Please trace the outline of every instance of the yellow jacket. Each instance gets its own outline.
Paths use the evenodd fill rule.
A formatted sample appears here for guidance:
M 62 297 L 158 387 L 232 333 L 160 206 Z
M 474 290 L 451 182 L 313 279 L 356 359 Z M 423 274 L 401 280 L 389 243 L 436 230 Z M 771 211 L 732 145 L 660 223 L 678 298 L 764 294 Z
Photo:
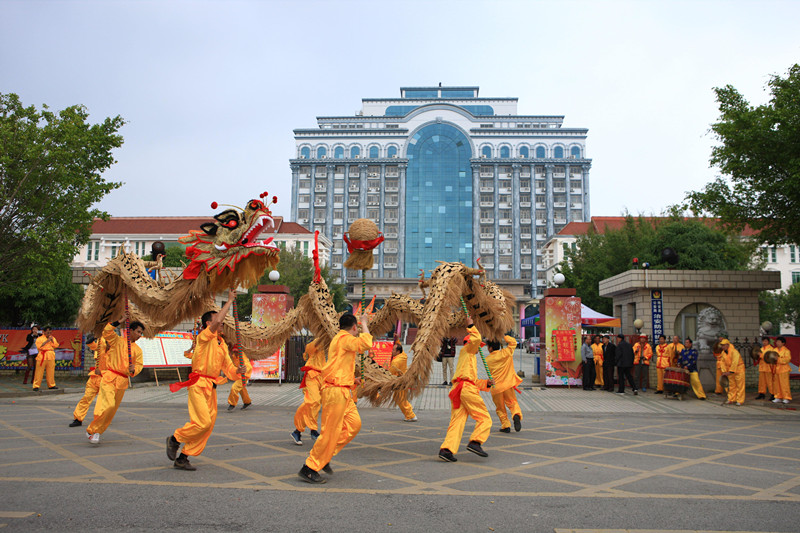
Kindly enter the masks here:
M 720 368 L 722 372 L 732 372 L 736 374 L 745 374 L 745 363 L 738 350 L 731 344 L 726 342 L 727 346 L 727 350 L 722 353 L 720 359 Z
M 790 368 L 789 363 L 791 360 L 791 352 L 785 345 L 780 348 L 776 348 L 775 351 L 778 352 L 778 361 L 776 365 L 776 374 L 780 374 L 789 373 L 791 369 Z
M 59 347 L 59 343 L 55 338 L 51 341 L 43 334 L 36 339 L 36 346 L 39 353 L 38 361 L 42 362 L 50 360 L 55 360 L 55 349 Z
M 769 345 L 761 348 L 761 355 L 758 367 L 759 372 L 769 372 L 776 373 L 776 364 L 769 364 L 764 361 L 764 356 L 767 352 L 772 351 L 778 351 L 775 347 Z
M 231 380 L 236 380 L 240 378 L 237 372 L 237 366 L 232 363 L 228 354 L 227 346 L 224 341 L 220 342 L 219 336 L 207 327 L 198 334 L 195 349 L 192 358 L 192 372 L 206 377 L 216 384 L 221 384 L 225 382 L 225 378 L 219 377 L 221 372 Z
M 245 378 L 248 379 L 251 377 L 253 368 L 252 364 L 246 355 L 242 350 L 241 354 L 244 365 L 246 370 L 245 373 Z M 233 364 L 238 368 L 239 364 L 238 358 L 233 352 L 229 352 L 229 356 Z M 226 351 L 228 351 L 227 348 L 226 346 Z
M 341 329 L 331 342 L 328 354 L 328 359 L 321 371 L 323 383 L 329 385 L 353 388 L 355 383 L 354 379 L 356 354 L 368 350 L 372 345 L 373 340 L 370 334 L 364 333 L 354 336 L 347 331 Z
M 314 370 L 321 371 L 326 362 L 325 353 L 317 347 L 317 339 L 307 344 L 303 356 L 305 362 L 306 360 L 306 366 Z
M 104 376 L 110 373 L 117 377 L 126 377 L 130 375 L 129 370 L 129 359 L 128 354 L 127 341 L 125 337 L 116 334 L 114 326 L 107 324 L 103 330 L 102 337 L 108 347 L 107 354 L 107 369 L 103 372 Z M 134 372 L 132 376 L 138 375 L 141 371 L 143 366 L 143 353 L 141 348 L 135 343 L 131 343 L 131 361 L 134 366 Z M 127 379 L 122 379 L 117 383 L 118 387 L 124 389 L 128 387 Z M 110 380 L 115 378 L 109 375 Z
M 494 383 L 492 391 L 495 394 L 501 393 L 520 384 L 522 380 L 513 369 L 513 353 L 517 346 L 516 340 L 510 336 L 505 336 L 506 347 L 490 353 L 486 360 L 490 370 Z
M 652 348 L 650 344 L 646 342 L 638 342 L 633 346 L 634 356 L 634 365 L 639 364 L 649 365 L 653 355 Z M 642 345 L 644 345 L 644 350 L 642 350 Z M 644 356 L 644 360 L 642 361 L 642 356 Z
M 393 375 L 398 376 L 403 375 L 407 370 L 407 354 L 404 352 L 402 352 L 396 356 L 392 358 L 389 370 Z
M 595 343 L 591 345 L 594 356 L 594 360 L 595 364 L 603 364 L 603 347 L 602 343 Z
M 488 390 L 488 380 L 477 380 L 477 369 L 476 354 L 480 348 L 481 340 L 481 335 L 474 325 L 466 329 L 469 335 L 468 341 L 460 351 L 458 361 L 453 378 L 454 386 L 457 379 L 466 380 L 475 383 L 477 387 L 483 390 Z
M 89 375 L 100 376 L 108 369 L 108 346 L 105 340 L 101 337 L 86 346 L 93 351 L 93 355 L 95 360 L 95 370 Z
M 659 357 L 657 368 L 663 368 L 672 367 L 676 366 L 680 353 L 685 349 L 684 345 L 681 343 L 670 343 L 665 346 L 664 354 L 668 359 L 668 364 L 665 366 L 661 366 L 662 362 L 661 355 Z

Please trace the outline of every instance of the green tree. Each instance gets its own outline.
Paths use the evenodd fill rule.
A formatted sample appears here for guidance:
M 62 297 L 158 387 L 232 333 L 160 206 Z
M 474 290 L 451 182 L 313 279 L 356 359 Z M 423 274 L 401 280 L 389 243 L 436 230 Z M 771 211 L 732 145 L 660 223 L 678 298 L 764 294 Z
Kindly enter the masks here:
M 80 246 L 88 241 L 94 217 L 108 218 L 108 214 L 91 207 L 121 184 L 104 180 L 102 173 L 115 162 L 112 151 L 122 145 L 124 139 L 117 133 L 125 121 L 118 116 L 93 125 L 88 123 L 88 111 L 83 106 L 75 105 L 58 112 L 51 112 L 46 105 L 38 112 L 34 106 L 24 107 L 16 94 L 0 94 L 0 287 L 38 282 L 74 257 Z
M 787 290 L 774 292 L 764 291 L 759 296 L 759 317 L 761 322 L 768 321 L 773 324 L 773 328 L 770 333 L 775 335 L 779 330 L 781 324 L 796 324 L 800 323 L 800 283 L 794 283 Z
M 68 263 L 61 262 L 44 277 L 37 279 L 28 279 L 12 286 L 4 287 L 0 292 L 0 323 L 11 325 L 29 324 L 35 322 L 41 325 L 49 324 L 55 326 L 71 326 L 78 312 L 83 292 L 80 286 L 72 282 L 72 269 Z
M 796 64 L 790 68 L 787 77 L 773 75 L 767 85 L 771 93 L 769 104 L 753 106 L 731 85 L 714 89 L 719 104 L 720 118 L 711 128 L 720 145 L 713 148 L 710 163 L 718 168 L 726 178 L 719 177 L 701 190 L 687 194 L 688 206 L 699 213 L 709 213 L 737 231 L 748 225 L 758 231 L 758 238 L 763 242 L 775 244 L 787 242 L 800 243 L 800 164 L 800 65 Z
M 633 268 L 632 259 L 638 258 L 640 266 L 648 262 L 653 269 L 672 268 L 686 270 L 742 270 L 750 268 L 756 247 L 753 241 L 745 241 L 714 226 L 707 220 L 672 217 L 658 219 L 627 216 L 622 228 L 618 230 L 608 229 L 602 234 L 592 231 L 577 239 L 577 250 L 568 252 L 566 259 L 558 266 L 566 279 L 565 286 L 574 287 L 584 303 L 595 310 L 608 314 L 612 312 L 612 300 L 599 296 L 599 282 Z M 678 264 L 670 265 L 662 261 L 662 252 L 667 246 L 675 250 L 678 256 Z
M 182 245 L 174 245 L 165 247 L 165 256 L 162 261 L 164 267 L 182 268 L 190 263 L 190 262 L 186 256 L 185 249 L 186 247 Z M 151 260 L 148 256 L 146 259 Z
M 295 303 L 305 294 L 307 293 L 313 279 L 314 273 L 313 261 L 304 255 L 301 249 L 295 248 L 281 250 L 279 263 L 277 269 L 281 277 L 277 283 L 288 286 Z M 346 297 L 344 285 L 335 281 L 328 267 L 324 265 L 321 269 L 321 274 L 327 285 L 331 294 L 335 308 L 340 311 L 346 307 Z M 256 291 L 256 287 L 252 287 L 247 294 L 237 295 L 237 307 L 241 317 L 250 316 L 252 309 L 252 296 Z M 267 271 L 258 282 L 262 284 L 271 284 Z

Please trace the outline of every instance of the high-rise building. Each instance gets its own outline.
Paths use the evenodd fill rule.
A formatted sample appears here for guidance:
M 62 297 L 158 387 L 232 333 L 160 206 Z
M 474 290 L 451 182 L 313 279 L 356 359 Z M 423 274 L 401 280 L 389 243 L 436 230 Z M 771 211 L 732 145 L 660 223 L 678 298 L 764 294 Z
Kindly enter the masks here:
M 587 128 L 563 128 L 563 116 L 518 115 L 516 97 L 479 97 L 479 87 L 402 87 L 398 98 L 363 98 L 362 109 L 353 116 L 318 116 L 316 129 L 295 129 L 296 155 L 290 162 L 292 173 L 292 219 L 332 239 L 331 267 L 344 278 L 359 276 L 342 269 L 347 255 L 342 236 L 357 217 L 375 220 L 386 239 L 377 250 L 375 266 L 367 277 L 384 279 L 417 278 L 421 269 L 434 269 L 436 260 L 460 261 L 473 266 L 478 258 L 493 280 L 524 281 L 526 295 L 537 296 L 547 284 L 537 250 L 569 221 L 589 221 L 589 171 L 592 164 L 585 151 Z

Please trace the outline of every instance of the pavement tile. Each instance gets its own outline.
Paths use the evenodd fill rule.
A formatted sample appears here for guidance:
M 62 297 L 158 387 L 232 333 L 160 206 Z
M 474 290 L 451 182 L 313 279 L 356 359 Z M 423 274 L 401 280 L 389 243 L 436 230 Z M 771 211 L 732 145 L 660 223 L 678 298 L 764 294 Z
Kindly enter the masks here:
M 715 463 L 720 463 L 735 466 L 742 466 L 759 468 L 779 473 L 786 473 L 794 475 L 800 474 L 800 461 L 793 461 L 778 457 L 766 457 L 762 455 L 746 453 L 747 454 L 737 454 L 715 460 Z
M 615 486 L 615 489 L 640 494 L 674 494 L 697 495 L 731 495 L 748 496 L 757 491 L 742 488 L 690 480 L 668 476 L 655 475 L 641 480 Z
M 598 463 L 614 465 L 621 467 L 629 468 L 645 472 L 650 471 L 664 467 L 676 465 L 685 460 L 678 458 L 632 452 L 625 452 L 605 452 L 598 454 L 586 459 L 586 460 Z
M 555 464 L 539 465 L 533 465 L 526 467 L 522 471 L 528 474 L 564 480 L 591 486 L 627 478 L 637 473 L 631 470 L 596 464 L 588 464 L 580 462 L 566 460 Z
M 582 487 L 560 481 L 556 479 L 542 479 L 511 473 L 482 476 L 479 481 L 480 491 L 488 493 L 504 492 L 547 493 L 572 493 L 582 489 Z M 442 482 L 448 487 L 459 490 L 473 492 L 478 485 L 474 479 L 460 481 Z
M 722 482 L 731 482 L 738 479 L 736 483 L 747 486 L 751 486 L 758 489 L 765 489 L 793 478 L 793 475 L 739 468 L 732 466 L 726 466 L 718 464 L 712 464 L 702 463 L 695 465 L 689 466 L 671 471 L 671 474 L 680 475 L 696 478 Z

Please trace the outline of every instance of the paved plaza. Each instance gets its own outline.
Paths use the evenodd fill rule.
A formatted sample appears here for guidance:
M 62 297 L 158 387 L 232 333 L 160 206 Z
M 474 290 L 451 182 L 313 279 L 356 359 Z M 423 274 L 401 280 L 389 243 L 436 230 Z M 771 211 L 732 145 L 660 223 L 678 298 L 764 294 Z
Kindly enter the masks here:
M 493 411 L 493 433 L 484 446 L 490 457 L 483 459 L 460 448 L 457 463 L 445 463 L 436 458 L 449 420 L 448 387 L 432 384 L 413 403 L 419 422 L 407 423 L 396 408 L 373 408 L 361 402 L 362 431 L 331 463 L 335 471 L 324 486 L 309 486 L 296 476 L 312 444 L 306 432 L 302 448 L 291 441 L 292 415 L 302 396 L 296 384 L 251 384 L 252 408 L 225 412 L 228 384 L 218 388 L 221 411 L 207 450 L 194 461 L 197 472 L 176 471 L 164 453 L 164 438 L 188 419 L 185 390 L 172 394 L 166 386 L 138 385 L 129 391 L 112 425 L 97 447 L 87 443 L 84 428 L 68 428 L 81 382 L 64 380 L 67 394 L 28 394 L 0 399 L 0 483 L 5 500 L 0 506 L 0 522 L 9 530 L 98 530 L 127 528 L 136 530 L 305 531 L 570 531 L 624 530 L 797 531 L 800 499 L 800 424 L 797 411 L 750 400 L 744 407 L 723 406 L 715 395 L 707 402 L 666 400 L 649 392 L 640 396 L 527 386 L 519 396 L 524 415 L 522 432 L 502 434 Z

